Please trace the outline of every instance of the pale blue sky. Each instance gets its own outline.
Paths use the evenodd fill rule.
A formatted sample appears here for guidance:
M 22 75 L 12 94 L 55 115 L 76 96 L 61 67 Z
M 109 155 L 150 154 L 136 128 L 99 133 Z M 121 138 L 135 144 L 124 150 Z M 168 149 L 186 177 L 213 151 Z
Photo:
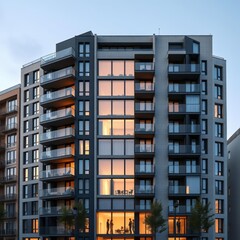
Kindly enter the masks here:
M 240 127 L 240 109 L 234 108 L 240 104 L 240 95 L 238 91 L 240 84 L 239 64 L 240 48 L 237 43 L 240 43 L 240 0 L 173 0 L 169 1 L 165 0 L 67 0 L 43 0 L 39 1 L 27 0 L 10 0 L 0 2 L 0 91 L 13 85 L 20 83 L 20 69 L 22 65 L 54 51 L 56 43 L 90 30 L 94 33 L 101 35 L 114 34 L 158 34 L 160 29 L 160 34 L 187 34 L 192 35 L 209 34 L 213 35 L 213 54 L 219 56 L 224 57 L 227 61 L 227 78 L 228 82 L 227 87 L 228 99 L 228 137 Z

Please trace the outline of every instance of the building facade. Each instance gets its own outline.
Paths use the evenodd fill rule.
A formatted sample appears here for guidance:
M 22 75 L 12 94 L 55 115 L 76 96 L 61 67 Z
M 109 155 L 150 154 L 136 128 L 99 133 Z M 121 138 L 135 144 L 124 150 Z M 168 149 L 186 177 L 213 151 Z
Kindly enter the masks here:
M 231 239 L 236 239 L 239 235 L 240 233 L 238 225 L 238 218 L 240 215 L 240 206 L 239 208 L 240 193 L 237 179 L 238 179 L 239 172 L 240 168 L 239 159 L 240 134 L 240 132 L 239 128 L 228 140 L 227 144 L 228 156 L 228 220 L 228 238 Z
M 215 216 L 215 223 L 208 232 L 201 234 L 202 240 L 227 240 L 226 129 L 226 72 L 225 59 L 212 56 L 212 36 L 98 36 L 88 32 L 56 44 L 56 52 L 24 66 L 22 70 L 22 101 L 21 131 L 20 184 L 21 194 L 19 206 L 20 221 L 19 228 L 20 239 L 25 240 L 83 239 L 110 240 L 151 240 L 153 236 L 144 221 L 154 199 L 161 201 L 164 215 L 168 224 L 168 229 L 161 234 L 161 239 L 197 240 L 199 235 L 190 231 L 188 221 L 191 210 L 198 198 L 204 203 L 209 203 Z M 87 212 L 86 223 L 84 229 L 79 225 L 76 207 L 80 201 Z
M 19 148 L 20 130 L 19 126 L 20 120 L 20 85 L 17 85 L 10 88 L 0 92 L 0 209 L 1 213 L 0 228 L 0 239 L 5 240 L 13 240 L 18 239 L 18 199 L 19 189 L 18 185 L 19 181 L 18 177 L 19 167 Z

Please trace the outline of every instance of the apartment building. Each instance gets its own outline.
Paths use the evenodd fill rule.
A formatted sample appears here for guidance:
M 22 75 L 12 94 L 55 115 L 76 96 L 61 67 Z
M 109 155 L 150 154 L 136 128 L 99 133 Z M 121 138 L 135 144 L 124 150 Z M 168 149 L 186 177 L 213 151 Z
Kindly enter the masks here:
M 0 231 L 0 240 L 14 240 L 18 239 L 18 219 L 17 215 L 18 211 L 18 197 L 19 189 L 18 187 L 19 179 L 17 178 L 19 169 L 19 143 L 20 133 L 19 129 L 20 115 L 20 85 L 17 85 L 0 92 L 0 206 L 1 210 Z
M 20 239 L 27 240 L 41 239 L 46 240 L 62 239 L 101 240 L 152 240 L 153 236 L 145 224 L 145 217 L 149 212 L 153 200 L 158 199 L 163 204 L 163 213 L 168 223 L 168 229 L 160 235 L 161 239 L 196 240 L 200 236 L 189 229 L 188 221 L 191 210 L 198 198 L 204 203 L 209 203 L 215 216 L 215 225 L 201 235 L 201 240 L 227 240 L 227 230 L 226 139 L 226 71 L 225 60 L 212 55 L 212 36 L 163 36 L 159 35 L 137 36 L 98 36 L 88 32 L 56 44 L 56 52 L 24 66 L 22 70 L 22 104 L 21 132 L 23 141 L 21 142 L 20 187 L 22 194 L 20 201 Z M 76 208 L 78 202 L 82 203 L 87 212 L 85 228 L 80 228 L 79 223 L 67 220 L 68 215 L 77 221 L 78 215 Z M 175 227 L 177 218 L 179 228 Z
M 240 168 L 239 159 L 240 134 L 240 129 L 238 129 L 228 140 L 227 144 L 228 156 L 228 210 L 228 238 L 231 239 L 237 239 L 240 233 L 239 229 L 238 220 L 238 219 L 240 215 L 240 208 L 239 203 L 240 197 L 240 193 L 237 179 L 238 179 L 239 172 Z

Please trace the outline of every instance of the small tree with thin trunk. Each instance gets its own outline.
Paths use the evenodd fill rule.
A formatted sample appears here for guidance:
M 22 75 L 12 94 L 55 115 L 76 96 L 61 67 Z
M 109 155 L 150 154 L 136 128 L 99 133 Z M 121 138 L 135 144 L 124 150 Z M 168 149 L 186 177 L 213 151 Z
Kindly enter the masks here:
M 154 233 L 154 239 L 156 238 L 156 234 L 159 233 L 161 233 L 167 229 L 166 225 L 166 221 L 163 217 L 162 212 L 162 204 L 158 201 L 156 200 L 152 203 L 150 212 L 145 218 L 145 223 L 150 229 L 152 233 L 153 235 Z
M 61 209 L 61 215 L 59 220 L 64 224 L 65 231 L 69 231 L 72 230 L 74 224 L 74 220 L 72 210 L 71 208 L 64 206 Z
M 211 214 L 212 209 L 210 209 L 210 203 L 204 204 L 198 199 L 197 200 L 195 206 L 192 208 L 191 213 L 189 220 L 189 225 L 191 229 L 194 233 L 201 234 L 201 232 L 208 232 L 209 228 L 214 224 L 214 220 L 213 218 L 214 214 Z
M 78 228 L 79 228 L 80 232 L 83 232 L 85 228 L 87 212 L 83 205 L 84 204 L 80 201 L 81 202 L 76 203 L 74 207 L 76 223 L 75 223 Z

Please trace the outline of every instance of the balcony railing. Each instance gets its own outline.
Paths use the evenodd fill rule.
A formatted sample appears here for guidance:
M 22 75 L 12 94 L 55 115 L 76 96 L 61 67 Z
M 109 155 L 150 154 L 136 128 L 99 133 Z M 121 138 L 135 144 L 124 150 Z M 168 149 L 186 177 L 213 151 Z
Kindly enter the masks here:
M 66 188 L 64 187 L 59 187 L 59 188 L 43 189 L 41 192 L 40 196 L 43 197 L 52 197 L 69 196 L 73 196 L 74 194 L 74 189 L 71 187 Z
M 15 175 L 8 175 L 10 176 L 0 177 L 0 183 L 8 182 L 15 181 L 17 180 L 17 176 Z
M 53 150 L 43 152 L 40 154 L 40 158 L 41 160 L 45 160 L 53 158 L 57 158 L 61 157 L 59 158 L 70 156 L 68 155 L 73 155 L 73 149 L 71 147 L 67 147 L 65 148 L 61 148 Z
M 74 109 L 70 108 L 65 108 L 67 109 L 62 109 L 60 110 L 47 113 L 40 116 L 40 121 L 41 123 L 46 121 L 50 121 L 55 119 L 58 120 L 60 118 L 62 118 L 70 116 L 75 116 L 75 114 Z
M 168 150 L 169 154 L 200 154 L 201 149 L 200 145 L 173 145 L 175 146 L 169 145 Z
M 18 110 L 18 106 L 16 105 L 12 105 L 8 107 L 0 110 L 0 115 L 4 115 L 9 114 L 15 112 L 19 111 Z
M 176 211 L 176 214 L 180 214 L 191 213 L 192 206 L 188 205 L 190 206 L 186 205 L 188 206 L 184 205 L 179 205 L 176 209 L 173 207 L 175 206 L 169 206 L 168 211 L 170 214 L 175 214 L 175 209 Z
M 62 236 L 66 236 L 64 235 L 70 236 L 74 234 L 74 230 L 72 229 L 67 229 L 63 226 L 58 226 L 54 227 L 41 227 L 40 232 L 41 235 L 45 235 Z
M 170 134 L 173 133 L 175 134 L 180 133 L 200 133 L 200 125 L 195 125 L 197 124 L 191 125 L 186 125 L 182 124 L 178 125 L 177 124 L 173 125 L 169 125 L 168 130 L 168 131 Z
M 135 174 L 153 174 L 154 172 L 154 165 L 135 165 Z
M 168 92 L 171 93 L 200 93 L 200 84 L 172 84 L 170 83 L 168 87 Z
M 141 204 L 143 205 L 135 205 L 135 210 L 150 210 L 151 209 L 151 205 L 147 205 Z
M 40 99 L 40 103 L 44 103 L 49 101 L 58 100 L 62 98 L 70 97 L 74 97 L 75 95 L 75 90 L 72 88 L 71 87 L 63 89 L 53 92 L 42 95 Z
M 135 153 L 154 153 L 154 144 L 135 144 Z
M 40 78 L 40 83 L 43 84 L 59 79 L 61 79 L 69 76 L 70 75 L 76 76 L 75 75 L 75 73 L 73 68 L 72 67 L 68 67 L 54 72 L 49 73 L 45 75 L 42 75 Z
M 146 92 L 150 92 L 154 91 L 154 86 L 156 86 L 152 83 L 135 83 L 135 91 L 142 91 L 148 93 Z
M 16 229 L 0 229 L 0 236 L 11 236 L 9 235 L 13 236 L 11 235 L 16 235 Z
M 41 171 L 40 173 L 40 177 L 41 179 L 44 178 L 44 179 L 58 177 L 65 177 L 74 176 L 75 173 L 74 168 L 59 168 L 57 169 Z
M 16 123 L 10 123 L 12 124 L 7 124 L 4 130 L 4 131 L 8 131 L 12 130 L 17 129 L 18 124 Z
M 61 206 L 59 206 L 57 207 L 41 208 L 39 210 L 39 214 L 42 215 L 62 215 L 63 213 L 63 207 Z M 74 210 L 71 208 L 69 208 L 69 210 Z
M 185 174 L 183 175 L 190 174 L 200 174 L 200 166 L 191 166 L 193 165 L 187 166 L 177 166 L 173 165 L 175 166 L 169 166 L 168 171 L 169 174 L 175 174 L 173 175 L 181 174 Z
M 194 112 L 199 113 L 200 111 L 200 105 L 198 104 L 175 104 L 173 105 L 169 105 L 169 113 L 196 113 Z
M 69 127 L 67 128 L 57 130 L 44 133 L 40 134 L 40 141 L 52 140 L 54 139 L 61 138 L 65 137 L 64 138 L 71 136 L 74 136 L 75 134 L 75 132 L 73 128 Z
M 60 60 L 60 59 L 65 58 L 69 56 L 75 56 L 75 52 L 73 48 L 71 47 L 54 53 L 52 53 L 48 55 L 41 58 L 41 65 L 44 64 Z
M 168 71 L 170 73 L 199 73 L 200 71 L 200 65 L 198 64 L 169 64 Z
M 154 111 L 154 104 L 152 103 L 135 103 L 135 111 L 140 111 L 149 112 Z
M 154 194 L 154 186 L 152 185 L 145 185 L 143 186 L 135 186 L 135 193 L 138 194 Z
M 145 123 L 147 124 L 135 124 L 135 132 L 144 132 L 148 133 L 149 132 L 153 132 L 154 130 L 154 124 L 149 124 Z
M 6 194 L 4 195 L 0 195 L 0 201 L 4 201 L 15 200 L 17 196 L 16 194 Z
M 189 186 L 169 186 L 169 194 L 200 194 L 200 188 L 198 187 L 192 188 L 194 187 L 190 188 Z
M 145 72 L 150 71 L 154 71 L 154 63 L 150 62 L 136 62 L 135 65 L 135 71 L 141 71 Z

